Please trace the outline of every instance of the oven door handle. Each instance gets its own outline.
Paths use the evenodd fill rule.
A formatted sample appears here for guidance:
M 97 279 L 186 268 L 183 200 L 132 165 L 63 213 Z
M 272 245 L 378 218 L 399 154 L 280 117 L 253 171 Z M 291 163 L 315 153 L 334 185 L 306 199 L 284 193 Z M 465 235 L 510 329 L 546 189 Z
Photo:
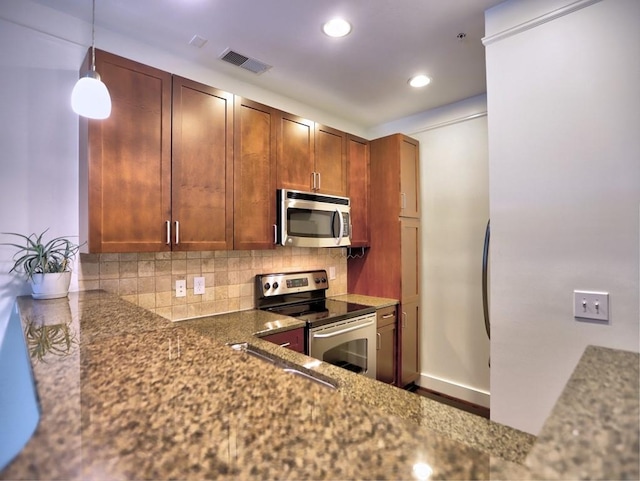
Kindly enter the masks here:
M 367 327 L 372 325 L 376 321 L 372 320 L 367 321 L 367 322 L 345 328 L 338 331 L 326 333 L 312 333 L 312 338 L 329 338 L 344 334 L 349 332 Z
M 337 239 L 336 240 L 336 245 L 340 245 L 343 237 L 344 237 L 344 220 L 343 215 L 340 209 L 336 209 L 335 213 L 336 212 L 339 218 L 340 227 L 339 231 L 339 235 Z

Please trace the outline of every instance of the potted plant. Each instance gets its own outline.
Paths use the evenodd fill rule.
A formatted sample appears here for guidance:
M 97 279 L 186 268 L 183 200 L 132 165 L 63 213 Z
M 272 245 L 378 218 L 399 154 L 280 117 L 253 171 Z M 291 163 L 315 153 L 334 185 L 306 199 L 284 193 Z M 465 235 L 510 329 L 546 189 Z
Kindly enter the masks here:
M 58 237 L 45 242 L 43 238 L 48 229 L 38 235 L 34 233 L 27 236 L 16 233 L 5 233 L 22 239 L 22 244 L 10 243 L 2 243 L 17 248 L 18 252 L 14 256 L 14 267 L 8 272 L 14 272 L 26 275 L 27 279 L 31 284 L 32 290 L 32 298 L 37 299 L 53 299 L 67 296 L 71 277 L 71 270 L 73 258 L 78 252 L 80 246 L 63 237 Z

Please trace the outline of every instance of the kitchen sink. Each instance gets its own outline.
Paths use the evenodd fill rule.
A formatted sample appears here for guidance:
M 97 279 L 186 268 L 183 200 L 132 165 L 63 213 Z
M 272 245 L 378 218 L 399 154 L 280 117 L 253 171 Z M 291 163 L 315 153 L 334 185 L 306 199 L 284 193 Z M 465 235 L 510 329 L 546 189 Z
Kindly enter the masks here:
M 243 352 L 256 358 L 273 365 L 278 368 L 287 373 L 307 379 L 329 389 L 337 389 L 336 383 L 325 376 L 318 373 L 304 369 L 258 348 L 246 342 L 239 343 L 230 343 L 228 344 L 234 351 Z

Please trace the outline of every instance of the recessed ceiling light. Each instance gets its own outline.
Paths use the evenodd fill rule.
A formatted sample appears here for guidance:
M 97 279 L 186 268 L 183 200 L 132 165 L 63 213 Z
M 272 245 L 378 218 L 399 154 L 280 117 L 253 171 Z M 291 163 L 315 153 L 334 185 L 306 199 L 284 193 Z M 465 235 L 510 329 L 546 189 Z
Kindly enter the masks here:
M 418 87 L 423 87 L 427 85 L 431 82 L 431 80 L 428 76 L 424 75 L 417 75 L 409 79 L 408 83 L 413 87 L 420 88 Z
M 335 18 L 330 20 L 323 25 L 323 32 L 327 35 L 331 37 L 343 37 L 349 34 L 351 30 L 351 24 L 345 20 L 341 18 Z

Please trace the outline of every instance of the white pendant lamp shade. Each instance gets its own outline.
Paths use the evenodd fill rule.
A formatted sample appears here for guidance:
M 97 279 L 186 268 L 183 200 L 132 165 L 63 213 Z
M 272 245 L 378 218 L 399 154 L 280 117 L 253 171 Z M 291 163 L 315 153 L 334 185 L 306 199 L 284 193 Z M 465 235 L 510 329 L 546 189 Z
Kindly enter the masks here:
M 89 72 L 78 80 L 73 89 L 71 96 L 71 103 L 73 111 L 79 115 L 93 119 L 104 119 L 109 117 L 111 112 L 111 99 L 106 85 L 101 81 L 100 76 L 96 71 L 95 66 L 95 0 L 92 0 L 92 32 L 91 55 L 91 64 Z
M 94 71 L 90 71 L 87 75 L 79 79 L 73 89 L 71 97 L 71 101 L 72 109 L 79 115 L 93 119 L 104 119 L 109 117 L 111 112 L 111 99 L 106 85 L 101 81 L 98 73 Z

